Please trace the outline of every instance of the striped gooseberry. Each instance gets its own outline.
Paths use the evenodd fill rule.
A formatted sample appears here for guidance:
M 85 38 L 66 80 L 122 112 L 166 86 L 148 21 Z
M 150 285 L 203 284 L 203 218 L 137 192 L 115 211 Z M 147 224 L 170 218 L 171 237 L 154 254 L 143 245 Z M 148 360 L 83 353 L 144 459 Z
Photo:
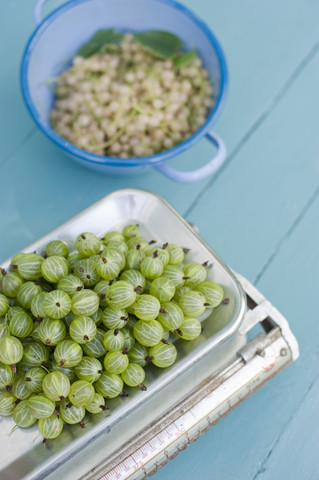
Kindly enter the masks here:
M 137 341 L 141 344 L 147 347 L 151 347 L 155 345 L 160 342 L 163 337 L 163 328 L 160 322 L 156 320 L 144 321 L 145 320 L 140 320 L 134 325 L 133 329 L 134 335 Z
M 116 309 L 112 307 L 108 307 L 106 308 L 105 308 L 102 314 L 102 321 L 105 327 L 109 329 L 114 330 L 118 328 L 123 328 L 126 324 L 129 318 L 127 311 L 123 309 Z
M 89 412 L 93 414 L 97 414 L 103 411 L 109 410 L 107 409 L 109 408 L 105 406 L 105 401 L 103 396 L 99 393 L 95 392 L 93 398 L 90 403 L 85 404 L 85 409 Z
M 42 383 L 47 373 L 45 370 L 40 367 L 31 367 L 26 373 L 24 377 L 24 380 L 28 389 L 29 389 L 31 393 L 38 393 L 42 391 Z
M 136 298 L 136 293 L 133 287 L 129 282 L 120 280 L 116 282 L 109 286 L 106 295 L 106 299 L 110 306 L 117 309 L 124 309 L 128 307 L 133 304 Z
M 74 382 L 71 386 L 70 391 L 68 396 L 71 403 L 76 406 L 83 406 L 87 403 L 91 402 L 94 396 L 95 390 L 91 383 L 84 380 L 79 380 Z
M 74 367 L 75 374 L 80 380 L 84 380 L 91 383 L 96 382 L 103 372 L 102 367 L 103 369 L 101 362 L 97 359 L 93 357 L 88 356 L 84 356 L 79 364 Z
M 5 416 L 10 416 L 13 412 L 14 409 L 16 405 L 17 398 L 11 393 L 7 392 L 2 392 L 4 393 L 0 393 L 0 415 Z
M 151 348 L 150 347 L 149 355 L 152 360 L 152 363 L 156 366 L 162 368 L 166 368 L 172 365 L 176 360 L 177 356 L 177 352 L 176 348 L 173 344 L 169 343 L 163 343 L 161 342 Z
M 47 374 L 43 381 L 42 385 L 45 396 L 54 402 L 62 401 L 68 396 L 70 389 L 70 382 L 67 376 L 63 372 L 54 371 Z
M 191 262 L 187 264 L 183 267 L 183 271 L 186 278 L 185 281 L 185 285 L 190 287 L 193 288 L 200 283 L 205 281 L 207 276 L 207 270 L 204 265 L 200 264 L 196 262 Z
M 160 302 L 156 297 L 150 294 L 141 294 L 143 295 L 138 295 L 135 301 L 132 306 L 133 311 L 135 316 L 143 320 L 147 321 L 155 319 L 158 315 L 161 307 Z
M 223 288 L 219 285 L 211 281 L 205 281 L 196 285 L 195 290 L 198 291 L 203 294 L 206 299 L 206 301 L 210 304 L 208 308 L 214 308 L 218 306 L 222 301 L 224 297 L 224 293 Z
M 141 261 L 140 266 L 140 270 L 143 276 L 147 279 L 153 280 L 154 279 L 162 275 L 164 267 L 163 263 L 158 256 L 157 250 L 155 250 L 152 255 L 145 258 Z
M 33 416 L 37 419 L 46 418 L 50 417 L 54 412 L 55 410 L 55 402 L 48 398 L 42 393 L 42 394 L 33 395 L 28 399 L 28 403 L 31 409 L 31 412 Z
M 29 253 L 25 254 L 18 260 L 17 267 L 18 272 L 21 277 L 26 280 L 36 280 L 41 277 L 41 266 L 44 260 L 44 258 L 39 255 L 35 253 Z
M 10 331 L 12 335 L 19 338 L 23 338 L 28 337 L 31 333 L 33 329 L 34 324 L 32 318 L 25 311 L 23 312 L 18 312 L 14 315 L 12 317 L 9 324 Z
M 123 228 L 122 233 L 126 240 L 127 240 L 133 237 L 140 236 L 141 232 L 140 233 L 140 228 L 138 224 L 134 225 L 135 224 L 129 224 Z
M 27 367 L 40 366 L 45 366 L 49 359 L 49 349 L 40 342 L 33 342 L 25 345 L 24 346 L 22 361 Z
M 203 294 L 197 291 L 193 291 L 187 292 L 182 295 L 179 300 L 179 305 L 182 310 L 186 316 L 192 317 L 196 317 L 201 315 L 205 311 L 209 304 Z
M 31 409 L 27 400 L 23 400 L 14 408 L 13 413 L 13 419 L 16 425 L 23 428 L 27 428 L 33 425 L 37 420 L 32 414 Z
M 176 331 L 177 335 L 184 340 L 193 340 L 197 338 L 201 333 L 201 325 L 197 318 L 190 317 L 186 317 L 183 322 L 180 326 Z
M 47 418 L 43 418 L 38 421 L 38 429 L 40 433 L 44 438 L 43 443 L 46 444 L 46 440 L 49 439 L 54 439 L 58 437 L 61 433 L 63 429 L 63 422 L 62 418 L 61 418 L 54 413 L 54 414 Z
M 82 280 L 80 278 L 73 274 L 69 274 L 58 281 L 57 288 L 58 290 L 62 290 L 70 296 L 71 296 L 76 292 L 81 290 L 84 288 L 84 284 Z
M 24 308 L 26 309 L 30 309 L 32 301 L 32 299 L 42 291 L 42 288 L 35 282 L 31 281 L 27 281 L 21 285 L 17 293 L 17 295 L 16 299 L 19 305 Z
M 8 297 L 12 298 L 16 297 L 19 289 L 24 282 L 24 281 L 21 276 L 14 272 L 10 272 L 8 273 L 3 270 L 2 271 L 3 275 L 2 279 L 0 283 L 0 289 L 3 293 L 5 295 Z
M 96 393 L 100 393 L 103 397 L 111 399 L 117 397 L 123 390 L 123 382 L 120 375 L 112 373 L 104 372 L 100 377 L 95 384 Z
M 41 341 L 46 345 L 51 346 L 55 346 L 66 337 L 66 327 L 64 323 L 61 319 L 54 319 L 47 317 L 43 319 L 38 328 L 38 335 Z
M 127 386 L 131 387 L 135 387 L 139 386 L 141 390 L 146 390 L 146 388 L 143 383 L 145 379 L 145 372 L 143 368 L 139 365 L 135 363 L 129 363 L 125 371 L 121 373 L 121 377 L 123 381 Z
M 103 343 L 104 331 L 98 328 L 96 334 L 95 338 L 92 341 L 85 344 L 82 344 L 82 348 L 85 354 L 92 357 L 96 358 L 100 358 L 102 356 L 106 353 L 106 350 Z
M 63 340 L 55 347 L 54 354 L 54 358 L 57 363 L 61 366 L 69 367 L 73 367 L 77 365 L 82 359 L 83 353 L 80 345 L 74 341 L 66 339 L 68 340 Z
M 137 364 L 143 367 L 148 363 L 147 361 L 147 357 L 149 357 L 149 348 L 144 346 L 137 342 L 133 346 L 128 353 L 129 362 Z
M 42 275 L 48 282 L 52 283 L 56 283 L 64 277 L 69 273 L 69 265 L 66 259 L 62 256 L 52 255 L 54 256 L 50 256 L 43 261 L 41 265 L 41 271 Z
M 59 407 L 59 413 L 62 419 L 65 423 L 73 425 L 74 424 L 81 423 L 85 415 L 85 407 L 81 406 L 70 405 L 67 400 L 63 402 L 62 401 Z
M 88 289 L 85 289 L 74 293 L 72 297 L 72 311 L 75 315 L 79 316 L 84 315 L 90 316 L 97 312 L 99 307 L 99 298 L 97 294 L 93 291 Z
M 104 364 L 105 370 L 109 373 L 119 374 L 123 372 L 127 367 L 129 362 L 127 355 L 122 353 L 123 352 L 115 351 L 113 352 L 109 352 L 105 355 L 104 360 Z
M 72 339 L 76 342 L 80 344 L 88 343 L 93 340 L 96 334 L 97 328 L 95 323 L 90 317 L 86 316 L 79 316 L 72 321 L 69 327 L 69 333 Z
M 5 337 L 0 338 L 0 362 L 6 365 L 10 365 L 12 370 L 15 372 L 16 370 L 16 364 L 22 359 L 24 351 L 22 343 L 15 337 L 10 335 Z
M 169 262 L 167 262 L 171 265 L 178 265 L 182 263 L 184 259 L 184 253 L 183 248 L 175 244 L 168 244 L 166 248 L 165 249 L 169 254 Z
M 66 316 L 70 312 L 71 308 L 71 300 L 69 296 L 64 292 L 60 290 L 53 290 L 47 294 L 43 302 L 43 308 L 47 316 L 56 319 L 60 319 Z
M 92 287 L 98 283 L 102 279 L 96 269 L 96 262 L 92 258 L 86 258 L 78 261 L 74 268 L 74 275 L 78 277 L 83 283 L 87 287 Z
M 8 310 L 10 305 L 9 300 L 6 296 L 1 293 L 0 294 L 0 317 L 4 316 L 6 314 Z
M 98 236 L 93 233 L 89 232 L 86 232 L 81 234 L 76 238 L 75 242 L 75 246 L 79 253 L 81 255 L 85 257 L 89 257 L 92 255 L 98 254 L 100 250 L 101 240 Z
M 53 240 L 46 245 L 44 251 L 44 257 L 58 256 L 67 257 L 69 253 L 69 249 L 67 243 L 61 240 Z
M 170 302 L 166 302 L 161 305 L 161 310 L 159 314 L 158 319 L 164 328 L 170 331 L 176 330 L 182 323 L 184 319 L 184 315 L 182 310 L 176 303 Z
M 123 349 L 124 345 L 124 336 L 120 329 L 116 329 L 114 330 L 108 330 L 104 335 L 103 340 L 104 346 L 107 351 L 119 351 Z
M 155 279 L 151 282 L 151 283 L 149 291 L 151 295 L 155 296 L 159 301 L 161 303 L 165 302 L 169 302 L 173 297 L 175 293 L 175 286 L 174 284 L 169 278 L 165 277 L 159 277 Z

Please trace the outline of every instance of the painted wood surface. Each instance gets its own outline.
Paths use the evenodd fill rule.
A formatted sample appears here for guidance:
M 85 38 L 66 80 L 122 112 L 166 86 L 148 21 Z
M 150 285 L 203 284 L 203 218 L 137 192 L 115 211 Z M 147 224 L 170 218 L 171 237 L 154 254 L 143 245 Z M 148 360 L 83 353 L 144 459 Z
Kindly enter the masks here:
M 190 185 L 177 185 L 154 172 L 142 176 L 109 178 L 85 170 L 74 164 L 43 136 L 34 125 L 23 104 L 19 88 L 19 66 L 24 47 L 34 27 L 32 18 L 33 0 L 7 0 L 0 3 L 0 146 L 0 236 L 0 260 L 3 260 L 113 190 L 128 187 L 145 188 L 163 196 L 183 215 L 198 226 L 203 237 L 228 264 L 254 282 L 288 319 L 300 343 L 301 358 L 246 401 L 154 476 L 155 480 L 179 479 L 262 480 L 319 478 L 319 459 L 316 446 L 319 433 L 318 412 L 319 383 L 318 379 L 319 331 L 317 302 L 319 285 L 319 137 L 318 133 L 319 115 L 319 2 L 315 0 L 258 2 L 251 0 L 218 2 L 214 0 L 182 0 L 185 4 L 206 20 L 218 37 L 226 53 L 230 75 L 229 99 L 215 129 L 228 145 L 227 163 L 215 178 Z M 177 168 L 190 169 L 212 156 L 211 146 L 204 140 L 195 147 L 170 163 Z M 64 2 L 51 0 L 45 11 Z

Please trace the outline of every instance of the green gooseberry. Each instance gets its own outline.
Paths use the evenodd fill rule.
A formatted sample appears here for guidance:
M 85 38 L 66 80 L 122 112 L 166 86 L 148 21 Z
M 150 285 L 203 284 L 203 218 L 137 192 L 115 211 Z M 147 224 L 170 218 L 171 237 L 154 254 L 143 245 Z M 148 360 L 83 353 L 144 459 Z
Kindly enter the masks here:
M 81 316 L 74 319 L 71 323 L 69 327 L 69 332 L 72 339 L 76 342 L 80 344 L 88 343 L 93 340 L 96 334 L 97 328 L 95 323 L 90 317 L 86 316 Z
M 127 386 L 131 387 L 135 387 L 140 386 L 138 387 L 142 390 L 146 390 L 146 388 L 143 383 L 145 379 L 145 372 L 143 368 L 139 365 L 135 363 L 129 363 L 126 369 L 126 370 L 121 373 L 121 377 L 123 381 Z
M 72 340 L 63 340 L 55 347 L 54 354 L 54 358 L 57 363 L 61 366 L 69 367 L 73 367 L 77 365 L 82 359 L 83 353 L 80 345 Z
M 32 319 L 24 310 L 23 312 L 19 312 L 12 316 L 12 317 L 9 324 L 11 334 L 16 337 L 20 338 L 24 338 L 29 336 L 31 333 L 33 329 L 34 324 Z
M 4 393 L 0 393 L 0 415 L 5 416 L 10 416 L 13 412 L 16 405 L 17 398 L 11 393 L 7 392 L 2 392 Z
M 46 375 L 42 383 L 43 391 L 46 397 L 54 402 L 63 401 L 69 395 L 70 389 L 70 382 L 67 376 L 63 373 L 58 371 L 54 371 Z
M 43 306 L 44 300 L 48 292 L 43 291 L 33 297 L 31 303 L 30 308 L 31 312 L 38 321 L 44 318 L 45 314 L 45 312 Z
M 58 256 L 67 257 L 69 253 L 69 249 L 67 243 L 61 240 L 53 240 L 46 245 L 44 251 L 44 257 Z
M 56 319 L 60 319 L 66 316 L 70 312 L 72 303 L 70 297 L 64 292 L 60 290 L 53 290 L 47 294 L 43 302 L 43 307 L 45 314 L 49 317 Z
M 85 405 L 85 409 L 89 412 L 93 414 L 97 414 L 102 412 L 108 410 L 108 407 L 105 406 L 105 402 L 104 398 L 101 394 L 97 393 L 95 393 L 91 402 Z
M 0 283 L 0 289 L 3 293 L 5 295 L 8 297 L 12 298 L 16 297 L 19 289 L 24 282 L 24 281 L 18 273 L 12 272 L 7 273 L 3 270 L 1 271 L 6 273 L 5 274 L 3 272 L 3 277 Z
M 90 232 L 86 232 L 81 234 L 76 238 L 75 242 L 75 246 L 79 253 L 81 255 L 85 257 L 89 257 L 92 255 L 98 254 L 100 250 L 101 243 L 102 243 L 100 238 L 96 235 Z
M 85 354 L 92 357 L 97 358 L 99 358 L 103 356 L 106 352 L 106 350 L 103 343 L 104 331 L 98 328 L 96 334 L 95 338 L 92 341 L 85 344 L 82 344 L 82 348 Z
M 9 300 L 6 296 L 0 293 L 0 317 L 4 316 L 7 312 L 9 308 L 10 305 Z
M 58 437 L 61 433 L 63 429 L 63 422 L 62 418 L 61 418 L 54 413 L 54 414 L 47 418 L 43 418 L 38 421 L 38 429 L 40 433 L 44 438 L 43 443 L 45 444 L 47 439 L 54 439 Z
M 163 343 L 161 342 L 156 345 L 150 348 L 149 355 L 152 360 L 152 363 L 158 367 L 162 368 L 166 368 L 172 365 L 176 360 L 177 356 L 177 352 L 176 348 L 173 344 L 169 343 Z
M 62 256 L 52 255 L 54 256 L 50 256 L 43 261 L 41 267 L 41 271 L 42 275 L 48 282 L 52 283 L 56 283 L 64 277 L 69 273 L 69 265 L 66 259 Z
M 74 269 L 74 275 L 81 279 L 83 283 L 86 287 L 92 287 L 101 280 L 100 274 L 97 271 L 96 266 L 96 262 L 91 258 L 85 258 L 86 259 L 80 260 L 76 263 Z
M 141 235 L 140 228 L 138 224 L 134 225 L 135 224 L 129 224 L 123 228 L 122 233 L 126 240 L 127 240 L 133 237 L 139 236 Z
M 16 370 L 16 364 L 22 359 L 24 350 L 23 351 L 23 346 L 21 342 L 15 337 L 10 335 L 5 337 L 0 338 L 0 362 L 6 365 L 10 365 L 12 370 L 15 372 Z
M 86 404 L 90 403 L 93 399 L 95 391 L 92 384 L 84 380 L 78 380 L 72 384 L 70 390 L 69 395 L 69 399 L 72 405 L 79 406 L 83 406 Z
M 28 399 L 28 403 L 31 410 L 31 413 L 37 420 L 50 417 L 54 413 L 55 409 L 55 402 L 47 398 L 43 393 L 41 394 L 33 395 Z
M 42 291 L 42 288 L 35 282 L 31 281 L 27 281 L 20 286 L 16 297 L 18 304 L 22 307 L 26 309 L 30 309 L 32 301 L 32 299 Z
M 74 367 L 74 372 L 75 370 L 76 375 L 80 380 L 84 380 L 91 383 L 97 381 L 100 376 L 103 372 L 101 362 L 97 359 L 93 357 L 88 356 L 84 356 L 79 364 Z
M 51 346 L 55 346 L 66 337 L 66 327 L 64 323 L 61 319 L 54 319 L 47 317 L 43 319 L 38 328 L 38 335 L 41 341 L 46 345 Z
M 18 272 L 21 277 L 26 280 L 36 280 L 41 277 L 41 266 L 44 259 L 39 255 L 35 253 L 31 253 L 23 255 L 18 261 L 17 268 Z
M 75 315 L 79 316 L 83 315 L 90 316 L 97 312 L 99 307 L 99 296 L 92 290 L 85 289 L 74 293 L 72 297 L 72 311 Z
M 27 387 L 30 391 L 32 393 L 38 393 L 42 391 L 42 384 L 43 380 L 47 374 L 45 370 L 40 367 L 31 367 L 26 373 L 24 377 Z
M 13 419 L 16 425 L 23 428 L 27 428 L 33 425 L 37 420 L 32 414 L 31 409 L 27 400 L 23 400 L 14 408 L 13 413 Z
M 57 285 L 57 289 L 60 290 L 64 291 L 66 293 L 71 297 L 74 293 L 83 289 L 84 288 L 84 284 L 82 280 L 80 278 L 73 274 L 69 274 L 64 277 L 60 279 Z
M 65 402 L 61 402 L 59 409 L 59 413 L 63 421 L 68 424 L 73 425 L 79 423 L 81 424 L 86 412 L 84 407 L 82 406 L 76 406 L 67 402 L 68 401 L 63 401 Z
M 29 367 L 37 366 L 41 366 L 41 365 L 46 367 L 46 365 L 49 359 L 49 349 L 39 342 L 34 342 L 24 345 L 23 355 L 22 360 L 23 364 Z
M 109 352 L 105 355 L 104 360 L 104 364 L 105 370 L 109 373 L 119 374 L 123 372 L 127 367 L 129 363 L 129 361 L 127 355 L 122 353 L 123 352 L 115 351 L 113 352 Z
M 99 379 L 95 382 L 95 386 L 96 392 L 100 394 L 104 397 L 109 399 L 114 398 L 121 394 L 123 390 L 123 381 L 120 376 L 120 375 L 112 373 L 103 372 Z

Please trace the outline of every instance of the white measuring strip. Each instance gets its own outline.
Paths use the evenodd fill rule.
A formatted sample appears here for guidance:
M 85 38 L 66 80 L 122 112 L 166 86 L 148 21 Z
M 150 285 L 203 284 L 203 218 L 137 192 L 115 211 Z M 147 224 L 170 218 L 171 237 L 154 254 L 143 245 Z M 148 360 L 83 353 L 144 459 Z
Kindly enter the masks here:
M 287 344 L 281 336 L 265 349 L 265 355 L 261 357 L 257 355 L 242 368 L 237 371 L 211 392 L 178 418 L 148 441 L 125 459 L 121 461 L 107 473 L 100 478 L 100 480 L 139 480 L 145 478 L 171 457 L 181 449 L 186 446 L 233 407 L 278 370 L 286 360 L 281 353 L 283 349 L 287 348 Z

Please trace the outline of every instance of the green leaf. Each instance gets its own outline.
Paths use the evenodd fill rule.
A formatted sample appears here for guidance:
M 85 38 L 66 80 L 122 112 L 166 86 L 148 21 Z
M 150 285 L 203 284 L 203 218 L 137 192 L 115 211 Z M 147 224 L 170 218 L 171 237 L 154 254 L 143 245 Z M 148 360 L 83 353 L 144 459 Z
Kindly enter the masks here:
M 190 64 L 197 55 L 197 54 L 196 50 L 191 50 L 184 53 L 179 54 L 174 60 L 174 66 L 177 68 L 181 68 L 185 67 Z
M 152 53 L 156 56 L 164 59 L 173 57 L 183 45 L 183 43 L 180 38 L 170 32 L 157 30 L 150 30 L 146 32 L 142 32 L 134 34 L 134 39 L 143 47 Z
M 83 45 L 82 46 L 77 53 L 77 55 L 87 58 L 95 54 L 105 51 L 106 46 L 112 44 L 118 43 L 123 37 L 123 34 L 113 29 L 100 29 L 92 36 L 90 40 Z

